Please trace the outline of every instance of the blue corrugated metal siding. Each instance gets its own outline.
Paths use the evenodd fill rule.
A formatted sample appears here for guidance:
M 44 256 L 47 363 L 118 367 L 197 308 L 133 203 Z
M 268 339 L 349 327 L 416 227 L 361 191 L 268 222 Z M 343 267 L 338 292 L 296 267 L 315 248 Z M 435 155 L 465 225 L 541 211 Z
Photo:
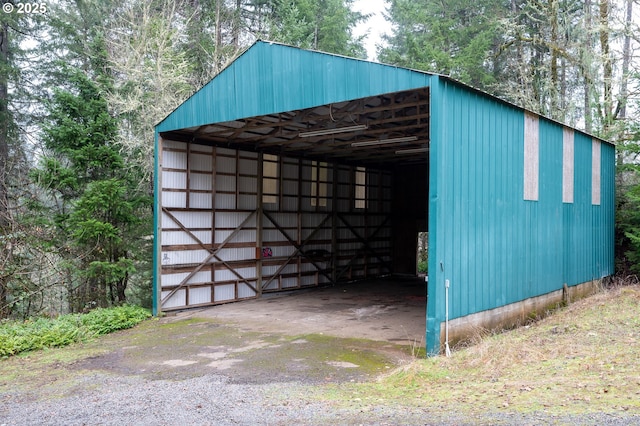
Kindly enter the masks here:
M 451 319 L 513 303 L 560 289 L 564 283 L 575 285 L 613 274 L 614 150 L 610 144 L 602 143 L 601 206 L 591 205 L 591 138 L 579 132 L 575 133 L 575 203 L 562 204 L 563 145 L 563 126 L 540 117 L 539 124 L 539 200 L 527 201 L 523 198 L 524 154 L 524 114 L 522 110 L 443 79 L 439 84 L 432 84 L 431 163 L 429 299 L 427 317 L 427 350 L 432 354 L 439 350 L 440 323 L 444 320 L 444 282 L 450 280 L 449 314 Z
M 523 201 L 522 167 L 524 122 L 522 111 L 445 81 L 438 85 L 432 85 L 431 158 L 430 253 L 428 301 L 427 349 L 431 354 L 439 351 L 440 322 L 444 320 L 444 281 L 450 280 L 450 319 L 509 303 L 522 287 L 509 279 L 517 264 L 522 269 L 531 253 L 526 253 L 525 241 L 529 239 L 526 214 L 515 207 Z
M 575 151 L 576 164 L 575 169 L 575 203 L 563 205 L 566 226 L 564 230 L 565 242 L 565 255 L 566 271 L 565 282 L 569 285 L 573 285 L 614 274 L 614 248 L 613 243 L 615 188 L 615 150 L 613 146 L 605 143 L 601 144 L 601 205 L 592 205 L 591 190 L 592 176 L 591 169 L 592 147 L 592 138 L 582 134 L 576 134 Z
M 509 302 L 513 294 L 522 291 L 520 286 L 508 279 L 517 264 L 521 270 L 533 253 L 527 253 L 524 241 L 529 239 L 531 230 L 526 226 L 526 216 L 536 212 L 517 211 L 523 209 L 522 192 L 522 163 L 523 147 L 521 142 L 524 126 L 522 111 L 490 99 L 484 95 L 466 90 L 458 86 L 445 83 L 441 96 L 447 98 L 440 101 L 432 98 L 432 109 L 441 108 L 439 120 L 441 129 L 438 136 L 432 131 L 432 147 L 437 143 L 437 149 L 442 151 L 437 165 L 431 160 L 431 170 L 439 176 L 438 183 L 439 203 L 431 206 L 431 212 L 442 211 L 440 223 L 435 223 L 437 239 L 433 248 L 429 270 L 436 271 L 436 282 L 450 279 L 450 314 L 452 318 L 492 308 Z M 443 292 L 429 288 L 429 297 Z
M 375 95 L 429 86 L 432 75 L 426 73 L 334 55 L 303 50 L 283 45 L 258 41 L 217 76 L 169 115 L 156 127 L 156 131 L 161 132 L 267 114 L 301 109 Z
M 562 183 L 563 161 L 563 127 L 540 118 L 539 127 L 539 144 L 540 160 L 539 183 L 539 200 L 524 202 L 525 208 L 535 209 L 536 215 L 530 226 L 531 234 L 528 242 L 532 255 L 527 261 L 529 269 L 527 275 L 531 281 L 531 288 L 527 288 L 527 292 L 512 298 L 519 301 L 518 297 L 530 297 L 550 292 L 562 287 L 563 283 L 563 241 L 562 237 L 563 221 Z

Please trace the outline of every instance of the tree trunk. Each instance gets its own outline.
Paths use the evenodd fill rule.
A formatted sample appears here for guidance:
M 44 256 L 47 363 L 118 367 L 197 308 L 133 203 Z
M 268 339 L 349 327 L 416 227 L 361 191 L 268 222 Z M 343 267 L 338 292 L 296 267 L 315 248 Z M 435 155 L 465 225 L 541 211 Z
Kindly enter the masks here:
M 215 35 L 216 33 L 215 40 L 215 52 L 218 56 L 221 54 L 222 44 L 222 27 L 221 29 L 222 21 L 221 0 L 216 0 L 216 10 Z
M 633 17 L 633 0 L 626 0 L 625 34 L 623 48 L 622 78 L 620 92 L 620 106 L 617 108 L 619 112 L 618 117 L 621 119 L 626 119 L 627 115 L 626 107 L 629 94 L 628 89 L 629 70 L 631 57 L 631 28 Z
M 549 93 L 550 99 L 550 114 L 553 118 L 562 120 L 561 113 L 559 110 L 559 89 L 558 55 L 559 41 L 558 4 L 557 0 L 550 0 L 550 25 L 551 27 L 550 72 L 551 81 Z
M 585 130 L 589 133 L 591 133 L 593 128 L 593 119 L 591 101 L 592 88 L 589 75 L 590 71 L 590 62 L 586 58 L 586 52 L 593 50 L 592 38 L 591 34 L 592 28 L 592 17 L 591 0 L 585 0 L 584 10 L 586 37 L 586 45 L 581 55 L 583 77 L 584 93 L 584 108 Z
M 7 73 L 3 71 L 0 75 L 0 236 L 6 234 L 8 230 L 8 199 L 6 177 L 8 158 L 8 131 L 9 123 L 8 100 L 8 86 Z M 9 42 L 8 23 L 4 22 L 0 24 L 0 68 L 6 70 L 8 66 L 9 46 Z M 8 276 L 4 274 L 0 274 L 0 319 L 6 318 L 11 313 L 8 304 Z M 5 241 L 0 247 L 2 259 L 7 261 L 11 255 L 12 246 Z
M 128 273 L 123 279 L 118 281 L 116 284 L 117 297 L 116 298 L 118 304 L 122 304 L 126 303 L 126 291 L 128 280 Z
M 236 50 L 240 50 L 240 35 L 242 23 L 242 0 L 236 0 L 235 18 L 233 23 L 232 36 L 232 44 Z
M 610 137 L 609 132 L 613 123 L 613 94 L 612 89 L 613 69 L 610 51 L 609 38 L 610 29 L 609 28 L 609 0 L 600 0 L 599 9 L 599 16 L 600 22 L 599 31 L 600 45 L 602 58 L 603 74 L 603 109 L 602 113 L 603 127 L 603 132 L 606 137 Z
M 8 159 L 8 128 L 10 119 L 8 109 L 8 88 L 7 73 L 3 71 L 0 75 L 0 232 L 6 228 L 8 223 L 7 213 L 8 207 L 7 203 L 8 197 L 7 192 L 6 175 Z M 6 70 L 8 66 L 9 43 L 8 24 L 2 23 L 0 29 L 0 67 Z
M 625 33 L 623 47 L 622 77 L 618 105 L 614 114 L 614 118 L 619 118 L 626 126 L 627 112 L 627 104 L 629 96 L 628 84 L 629 76 L 629 70 L 631 59 L 631 27 L 633 23 L 633 0 L 626 0 Z M 617 163 L 620 167 L 624 162 L 624 150 L 622 149 L 617 150 Z M 620 142 L 624 143 L 624 139 L 626 139 L 626 133 L 624 131 Z

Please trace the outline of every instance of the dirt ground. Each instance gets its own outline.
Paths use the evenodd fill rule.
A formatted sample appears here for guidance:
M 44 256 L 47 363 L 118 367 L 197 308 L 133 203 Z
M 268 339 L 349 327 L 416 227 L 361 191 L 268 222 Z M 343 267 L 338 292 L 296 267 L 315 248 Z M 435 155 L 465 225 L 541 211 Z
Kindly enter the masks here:
M 363 416 L 370 418 L 360 410 L 339 414 L 344 408 L 331 407 L 325 398 L 318 402 L 313 395 L 317 388 L 372 380 L 410 362 L 424 339 L 425 315 L 424 281 L 413 279 L 348 285 L 268 296 L 262 299 L 177 313 L 150 320 L 133 329 L 112 334 L 88 343 L 31 353 L 0 361 L 0 425 L 175 424 L 350 424 Z M 420 414 L 402 412 L 402 421 L 421 425 Z M 390 414 L 381 413 L 382 419 L 394 418 L 393 408 Z M 336 423 L 336 415 L 344 420 Z
M 182 312 L 148 320 L 134 328 L 68 347 L 39 351 L 0 360 L 0 426 L 35 425 L 409 425 L 640 425 L 637 413 L 618 412 L 547 413 L 542 409 L 524 412 L 499 404 L 477 389 L 496 393 L 500 402 L 509 377 L 486 384 L 476 366 L 462 377 L 447 369 L 448 359 L 433 360 L 444 367 L 421 371 L 418 348 L 424 347 L 425 309 L 424 281 L 414 279 L 363 283 L 270 296 L 263 299 Z M 516 388 L 513 398 L 531 393 L 540 386 Z M 500 361 L 490 357 L 484 365 Z M 469 398 L 478 400 L 477 404 L 468 403 Z M 558 362 L 568 362 L 563 355 Z M 487 397 L 494 402 L 486 406 Z
M 426 319 L 426 285 L 424 278 L 406 277 L 394 277 L 385 279 L 339 284 L 335 286 L 279 293 L 265 294 L 262 298 L 243 302 L 217 306 L 205 309 L 186 311 L 177 314 L 178 318 L 195 317 L 216 319 L 228 323 L 232 323 L 242 329 L 257 332 L 276 332 L 291 335 L 312 333 L 347 338 L 369 339 L 403 345 L 424 346 Z

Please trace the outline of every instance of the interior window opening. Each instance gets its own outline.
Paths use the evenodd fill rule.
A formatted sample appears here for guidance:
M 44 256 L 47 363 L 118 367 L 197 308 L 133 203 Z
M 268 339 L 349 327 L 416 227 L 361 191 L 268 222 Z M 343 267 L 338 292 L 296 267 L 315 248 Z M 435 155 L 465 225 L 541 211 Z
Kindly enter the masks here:
M 357 166 L 355 170 L 355 192 L 354 196 L 356 209 L 367 209 L 366 186 L 366 167 Z
M 278 195 L 278 179 L 279 159 L 277 155 L 267 154 L 263 154 L 263 197 L 262 199 L 263 203 L 272 204 L 277 203 Z
M 311 174 L 311 206 L 316 207 L 327 207 L 328 170 L 328 163 L 322 162 L 312 161 Z

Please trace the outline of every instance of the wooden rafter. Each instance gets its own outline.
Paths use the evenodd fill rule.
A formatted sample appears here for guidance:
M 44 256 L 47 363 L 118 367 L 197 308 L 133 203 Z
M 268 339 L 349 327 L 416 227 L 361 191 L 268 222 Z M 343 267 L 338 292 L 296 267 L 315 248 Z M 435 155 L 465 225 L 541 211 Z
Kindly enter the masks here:
M 415 143 L 402 143 L 402 148 L 422 148 L 429 145 L 429 91 L 425 88 L 414 90 L 380 95 L 305 109 L 272 114 L 207 125 L 194 129 L 186 129 L 169 132 L 164 136 L 172 140 L 222 146 L 236 149 L 298 156 L 325 161 L 357 162 L 364 165 L 415 162 L 427 162 L 427 156 L 395 156 L 394 146 L 372 146 L 355 149 L 351 146 L 352 142 L 406 136 L 417 136 L 421 139 Z M 366 124 L 369 128 L 357 132 L 307 138 L 299 138 L 300 132 L 353 125 L 355 123 Z

